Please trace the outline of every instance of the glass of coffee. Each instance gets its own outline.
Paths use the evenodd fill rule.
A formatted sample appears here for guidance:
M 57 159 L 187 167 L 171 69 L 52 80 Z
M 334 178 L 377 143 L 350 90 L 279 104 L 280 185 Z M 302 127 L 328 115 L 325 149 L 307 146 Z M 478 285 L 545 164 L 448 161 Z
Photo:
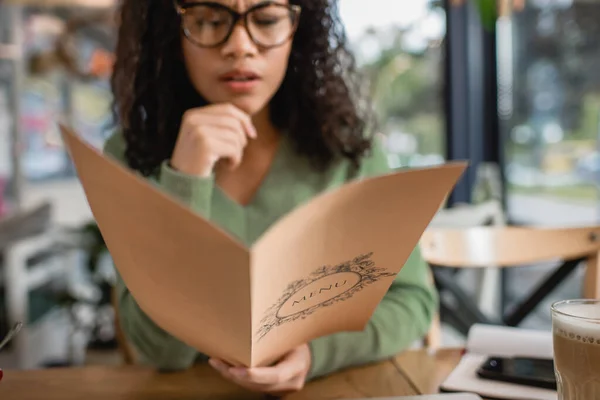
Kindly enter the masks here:
M 554 351 L 554 362 L 557 381 L 559 400 L 577 400 L 600 399 L 600 300 L 568 300 L 555 303 L 552 306 L 553 343 Z

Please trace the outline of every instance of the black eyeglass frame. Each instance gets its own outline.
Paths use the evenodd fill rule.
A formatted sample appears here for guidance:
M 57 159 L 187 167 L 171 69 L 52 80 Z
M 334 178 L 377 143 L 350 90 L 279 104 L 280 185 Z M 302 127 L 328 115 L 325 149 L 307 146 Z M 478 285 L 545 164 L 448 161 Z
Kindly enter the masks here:
M 298 5 L 288 5 L 273 1 L 267 1 L 261 2 L 252 6 L 242 13 L 220 3 L 208 1 L 204 2 L 192 2 L 181 4 L 181 0 L 174 0 L 176 10 L 178 15 L 181 17 L 186 14 L 189 9 L 200 6 L 207 6 L 216 8 L 228 12 L 232 17 L 232 23 L 224 39 L 212 45 L 204 45 L 195 40 L 189 31 L 182 19 L 181 24 L 181 28 L 186 38 L 195 45 L 202 48 L 215 48 L 221 46 L 229 40 L 236 26 L 240 20 L 243 20 L 243 25 L 250 39 L 258 46 L 265 49 L 275 48 L 283 45 L 293 37 L 297 29 L 302 8 Z M 292 19 L 293 27 L 289 35 L 279 43 L 271 45 L 265 45 L 254 38 L 248 24 L 248 15 L 255 11 L 255 10 L 271 6 L 275 6 L 288 9 Z

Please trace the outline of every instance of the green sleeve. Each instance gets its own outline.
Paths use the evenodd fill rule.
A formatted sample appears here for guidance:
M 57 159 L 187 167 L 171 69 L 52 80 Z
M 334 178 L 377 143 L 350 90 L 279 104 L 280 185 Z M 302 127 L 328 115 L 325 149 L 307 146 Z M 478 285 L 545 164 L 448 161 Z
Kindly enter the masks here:
M 418 245 L 412 253 L 372 316 L 365 329 L 359 332 L 343 332 L 319 338 L 309 343 L 312 356 L 312 363 L 308 379 L 314 379 L 345 368 L 374 362 L 388 358 L 406 349 L 425 335 L 437 310 L 438 295 L 429 278 L 429 267 L 422 257 Z M 372 155 L 361 166 L 360 176 L 370 176 L 388 172 L 389 170 L 385 155 L 377 142 Z
M 210 207 L 214 186 L 214 177 L 205 178 L 188 175 L 177 171 L 170 167 L 168 161 L 164 161 L 160 166 L 159 171 L 150 177 L 150 181 L 157 184 L 158 188 L 163 190 L 167 193 L 206 218 L 210 218 Z M 124 165 L 126 164 L 125 155 L 125 142 L 121 134 L 117 132 L 110 137 L 105 143 L 104 148 L 104 153 Z
M 117 271 L 117 282 L 115 287 L 120 321 L 124 334 L 136 350 L 143 363 L 152 365 L 162 370 L 179 370 L 189 368 L 200 355 L 197 351 L 174 337 L 155 324 L 140 308 Z M 210 201 L 213 185 L 212 180 L 189 176 L 173 171 L 166 162 L 161 165 L 159 176 L 154 176 L 150 179 L 159 187 L 196 211 L 208 217 L 210 212 Z M 125 164 L 124 150 L 125 146 L 122 136 L 117 133 L 107 140 L 104 147 L 104 153 L 120 163 Z

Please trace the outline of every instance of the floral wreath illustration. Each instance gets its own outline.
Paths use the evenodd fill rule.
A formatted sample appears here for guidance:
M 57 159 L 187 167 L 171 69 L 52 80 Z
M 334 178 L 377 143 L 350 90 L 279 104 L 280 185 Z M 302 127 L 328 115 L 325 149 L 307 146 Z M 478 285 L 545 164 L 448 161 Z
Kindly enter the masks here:
M 304 279 L 297 280 L 289 284 L 283 294 L 276 303 L 267 310 L 261 322 L 260 327 L 256 333 L 259 341 L 273 329 L 283 324 L 306 318 L 319 309 L 330 306 L 338 302 L 347 300 L 369 285 L 378 281 L 383 278 L 392 277 L 397 274 L 388 272 L 383 268 L 375 266 L 375 263 L 371 259 L 373 252 L 360 255 L 351 260 L 332 266 L 321 266 Z M 339 273 L 353 273 L 359 275 L 359 281 L 347 290 L 339 294 L 320 303 L 314 305 L 302 311 L 289 315 L 283 317 L 279 316 L 279 312 L 289 299 L 301 290 L 320 279 Z

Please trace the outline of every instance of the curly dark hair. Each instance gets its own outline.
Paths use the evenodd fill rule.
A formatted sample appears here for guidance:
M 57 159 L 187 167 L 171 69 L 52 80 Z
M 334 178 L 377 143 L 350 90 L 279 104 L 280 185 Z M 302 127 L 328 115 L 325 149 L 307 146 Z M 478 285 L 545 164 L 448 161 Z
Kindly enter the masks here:
M 270 103 L 272 120 L 275 126 L 289 134 L 296 151 L 309 158 L 316 168 L 324 169 L 338 157 L 348 158 L 357 167 L 360 160 L 370 148 L 373 116 L 367 97 L 363 96 L 354 58 L 348 48 L 344 28 L 340 21 L 335 0 L 291 0 L 290 4 L 300 4 L 302 10 L 285 78 Z M 155 173 L 162 162 L 170 157 L 174 149 L 182 117 L 186 110 L 208 104 L 191 85 L 181 57 L 180 20 L 172 0 L 123 0 L 119 16 L 120 23 L 116 53 L 116 61 L 111 82 L 114 99 L 115 122 L 119 125 L 126 143 L 125 157 L 129 167 L 145 175 Z

